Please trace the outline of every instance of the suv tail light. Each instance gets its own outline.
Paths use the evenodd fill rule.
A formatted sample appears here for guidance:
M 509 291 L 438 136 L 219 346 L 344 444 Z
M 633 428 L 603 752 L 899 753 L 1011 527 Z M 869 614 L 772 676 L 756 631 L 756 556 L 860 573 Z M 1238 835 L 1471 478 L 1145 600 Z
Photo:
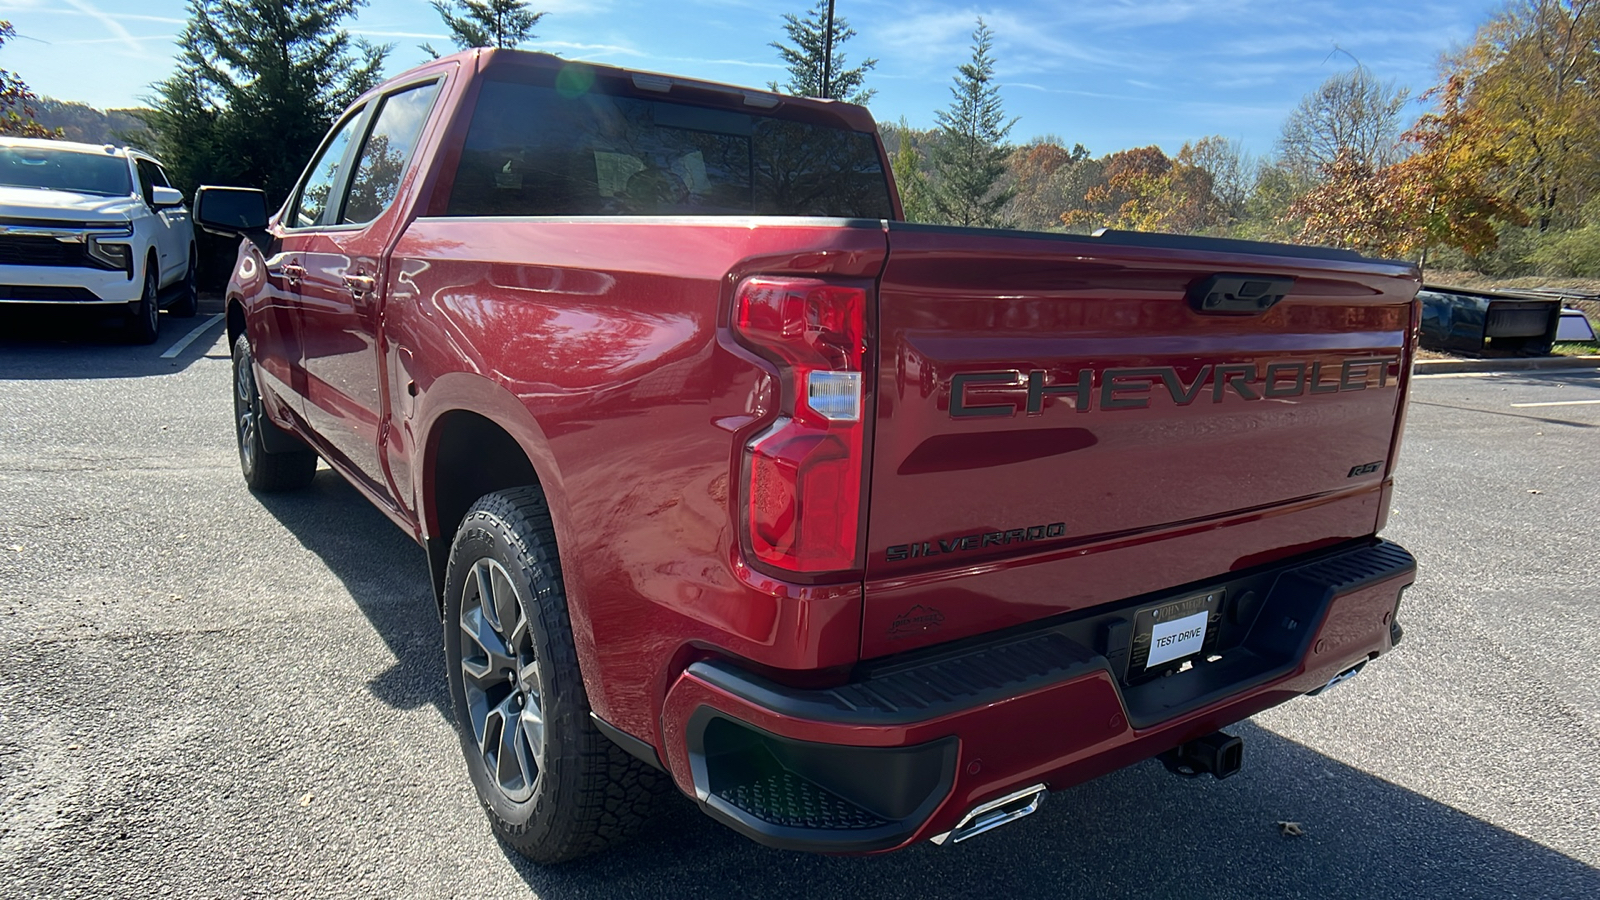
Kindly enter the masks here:
M 753 277 L 742 282 L 735 297 L 735 329 L 742 341 L 779 368 L 778 419 L 748 443 L 743 451 L 744 517 L 750 549 L 758 560 L 777 569 L 806 574 L 859 570 L 858 552 L 863 476 L 863 357 L 867 293 L 865 288 L 810 279 Z

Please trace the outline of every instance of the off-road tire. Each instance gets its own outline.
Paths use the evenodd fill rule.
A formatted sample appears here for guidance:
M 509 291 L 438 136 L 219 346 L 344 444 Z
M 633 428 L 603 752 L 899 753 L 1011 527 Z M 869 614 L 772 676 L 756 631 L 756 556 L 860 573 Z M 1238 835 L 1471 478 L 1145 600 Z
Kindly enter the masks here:
M 159 336 L 159 274 L 155 262 L 147 260 L 143 291 L 140 299 L 130 304 L 126 325 L 126 333 L 130 341 L 137 344 L 150 344 L 155 342 Z
M 494 832 L 509 846 L 535 863 L 553 864 L 595 854 L 634 834 L 649 818 L 658 797 L 671 785 L 666 775 L 629 755 L 595 728 L 580 672 L 552 523 L 543 493 L 536 487 L 523 487 L 489 494 L 477 501 L 465 515 L 452 544 L 446 573 L 444 631 L 447 672 L 458 734 L 474 788 Z M 468 684 L 463 668 L 464 644 L 483 623 L 463 623 L 463 606 L 484 604 L 477 573 L 492 566 L 511 583 L 531 640 L 527 654 L 538 690 L 515 705 L 537 702 L 541 708 L 540 747 L 528 797 L 519 800 L 504 789 L 479 745 L 467 700 Z M 486 679 L 474 679 L 473 690 L 481 701 L 488 696 L 481 687 Z M 525 675 L 507 679 L 507 690 L 517 690 Z M 481 644 L 470 645 L 474 658 Z
M 177 318 L 188 318 L 195 316 L 198 310 L 197 257 L 195 249 L 191 246 L 187 269 L 177 298 L 168 308 L 168 312 Z
M 232 347 L 234 417 L 241 469 L 246 484 L 252 491 L 271 493 L 300 489 L 310 484 L 316 473 L 317 455 L 308 448 L 272 451 L 268 450 L 265 439 L 268 428 L 281 438 L 277 444 L 297 440 L 283 432 L 266 417 L 254 374 L 252 353 L 247 336 L 241 333 Z

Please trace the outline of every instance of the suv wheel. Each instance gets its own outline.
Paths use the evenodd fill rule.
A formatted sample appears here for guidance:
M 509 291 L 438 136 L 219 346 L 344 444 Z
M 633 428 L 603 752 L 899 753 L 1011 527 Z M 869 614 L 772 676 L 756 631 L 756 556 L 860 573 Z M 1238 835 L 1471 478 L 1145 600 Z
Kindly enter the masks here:
M 177 299 L 169 306 L 168 311 L 176 317 L 187 318 L 195 316 L 198 311 L 197 258 L 195 250 L 191 247 L 189 255 L 188 267 Z
M 130 340 L 139 344 L 149 344 L 155 342 L 159 335 L 160 310 L 158 293 L 159 285 L 157 266 L 152 262 L 147 262 L 142 297 L 130 305 L 127 326 L 127 332 Z
M 276 492 L 297 489 L 310 484 L 316 472 L 317 456 L 308 448 L 301 447 L 291 450 L 269 451 L 266 445 L 268 430 L 284 442 L 297 442 L 294 437 L 284 432 L 266 418 L 253 371 L 253 360 L 247 336 L 242 333 L 234 342 L 232 353 L 236 434 L 242 473 L 248 487 L 253 491 Z
M 488 494 L 469 509 L 453 540 L 446 573 L 444 631 L 448 680 L 460 742 L 472 783 L 495 833 L 513 849 L 537 863 L 557 863 L 596 853 L 636 832 L 649 816 L 655 798 L 670 784 L 664 774 L 631 756 L 596 730 L 579 669 L 550 515 L 541 491 L 528 487 Z

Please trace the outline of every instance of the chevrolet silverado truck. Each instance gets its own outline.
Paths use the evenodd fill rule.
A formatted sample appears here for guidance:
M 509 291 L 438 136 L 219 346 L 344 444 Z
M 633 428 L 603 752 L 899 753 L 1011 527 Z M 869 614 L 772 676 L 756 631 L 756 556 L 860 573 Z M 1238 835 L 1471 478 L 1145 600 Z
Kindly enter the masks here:
M 1418 323 L 1416 268 L 1336 250 L 1138 233 L 1079 236 L 905 224 L 875 125 L 864 108 L 505 50 L 479 50 L 435 60 L 372 90 L 337 121 L 282 208 L 269 218 L 260 192 L 203 187 L 197 217 L 243 237 L 226 298 L 239 454 L 246 484 L 261 492 L 307 485 L 320 457 L 423 546 L 439 606 L 450 694 L 467 772 L 495 832 L 530 859 L 552 863 L 597 851 L 641 825 L 654 796 L 674 785 L 715 819 L 765 845 L 831 853 L 869 853 L 966 839 L 1031 813 L 1048 793 L 1155 756 L 1185 775 L 1238 772 L 1243 746 L 1220 729 L 1277 704 L 1339 683 L 1397 644 L 1399 595 L 1415 578 L 1412 556 L 1383 539 Z
M 156 341 L 163 306 L 178 316 L 193 316 L 197 310 L 195 240 L 184 193 L 172 187 L 164 169 L 153 157 L 131 148 L 0 136 L 0 302 L 125 310 L 128 338 L 146 344 Z

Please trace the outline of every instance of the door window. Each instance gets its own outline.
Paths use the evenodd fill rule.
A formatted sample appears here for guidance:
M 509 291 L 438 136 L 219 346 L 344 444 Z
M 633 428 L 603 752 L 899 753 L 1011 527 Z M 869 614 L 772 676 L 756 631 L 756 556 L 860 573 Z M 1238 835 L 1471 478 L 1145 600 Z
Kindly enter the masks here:
M 165 175 L 157 165 L 149 160 L 137 158 L 136 163 L 142 195 L 147 204 L 153 204 L 153 188 L 157 186 L 169 188 L 170 184 Z
M 394 200 L 411 156 L 439 89 L 439 81 L 409 88 L 384 99 L 358 159 L 341 223 L 364 224 L 377 218 Z
M 357 112 L 347 117 L 328 141 L 312 166 L 308 175 L 297 193 L 290 215 L 289 228 L 305 228 L 320 224 L 335 185 L 339 179 L 340 171 L 347 150 L 362 116 Z

